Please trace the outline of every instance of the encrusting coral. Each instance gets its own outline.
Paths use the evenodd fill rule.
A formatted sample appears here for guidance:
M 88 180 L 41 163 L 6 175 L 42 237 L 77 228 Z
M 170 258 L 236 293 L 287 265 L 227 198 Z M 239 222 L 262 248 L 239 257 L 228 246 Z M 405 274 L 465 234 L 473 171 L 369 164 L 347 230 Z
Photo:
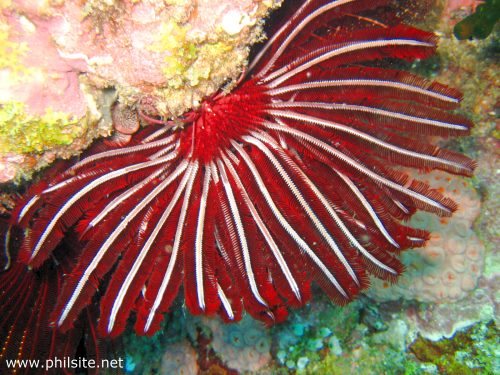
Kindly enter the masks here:
M 243 372 L 255 372 L 269 364 L 271 360 L 270 348 L 271 344 L 271 339 L 268 330 L 258 322 L 247 315 L 242 321 L 236 324 L 226 325 L 218 320 L 210 319 L 205 319 L 203 322 L 210 330 L 212 334 L 212 340 L 210 345 L 217 355 L 226 366 L 232 369 Z
M 452 218 L 438 218 L 427 213 L 419 212 L 411 219 L 410 223 L 417 228 L 428 230 L 433 233 L 425 248 L 407 252 L 402 257 L 407 269 L 397 284 L 390 286 L 385 282 L 373 279 L 373 287 L 367 294 L 380 302 L 399 299 L 416 300 L 422 302 L 450 302 L 460 300 L 476 287 L 483 268 L 484 254 L 484 247 L 472 228 L 472 224 L 479 214 L 480 210 L 480 200 L 478 194 L 467 181 L 448 176 L 436 171 L 429 174 L 418 176 L 436 188 L 445 189 L 450 197 L 459 203 L 459 207 Z
M 213 93 L 223 85 L 238 77 L 246 63 L 250 45 L 261 38 L 262 18 L 280 2 L 271 0 L 203 1 L 171 0 L 167 1 L 147 0 L 106 1 L 102 0 L 33 2 L 24 1 L 2 1 L 0 8 L 0 182 L 8 182 L 17 177 L 24 176 L 60 157 L 68 158 L 84 149 L 97 136 L 109 135 L 112 131 L 110 104 L 117 99 L 125 105 L 135 107 L 146 101 L 148 111 L 168 117 L 177 116 L 198 105 L 202 98 Z
M 189 375 L 198 373 L 197 354 L 187 340 L 174 343 L 166 347 L 161 362 L 161 374 L 172 374 Z

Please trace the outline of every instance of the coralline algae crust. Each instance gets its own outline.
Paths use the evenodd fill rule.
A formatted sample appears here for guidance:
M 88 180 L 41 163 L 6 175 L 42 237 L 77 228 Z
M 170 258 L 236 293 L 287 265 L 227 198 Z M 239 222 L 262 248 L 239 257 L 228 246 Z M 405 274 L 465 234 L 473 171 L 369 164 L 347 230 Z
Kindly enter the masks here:
M 36 2 L 22 0 L 14 2 L 6 1 L 0 3 L 0 117 L 7 118 L 16 105 L 16 116 L 0 127 L 0 182 L 6 182 L 41 167 L 56 157 L 67 157 L 79 152 L 98 136 L 108 135 L 112 132 L 109 102 L 102 98 L 104 91 L 114 91 L 114 95 L 123 105 L 138 107 L 146 98 L 148 114 L 173 118 L 198 105 L 202 99 L 238 78 L 246 63 L 250 45 L 262 38 L 262 20 L 270 10 L 280 5 L 278 0 L 197 1 L 179 0 L 126 0 L 50 1 Z M 20 128 L 25 138 L 21 143 L 13 141 L 12 136 Z M 41 131 L 52 134 L 40 137 Z

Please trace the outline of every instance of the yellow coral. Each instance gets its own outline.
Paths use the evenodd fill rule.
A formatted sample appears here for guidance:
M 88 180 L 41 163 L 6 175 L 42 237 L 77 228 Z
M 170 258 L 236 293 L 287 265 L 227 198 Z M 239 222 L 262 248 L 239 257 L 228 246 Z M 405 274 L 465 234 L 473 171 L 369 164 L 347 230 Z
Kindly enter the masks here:
M 168 86 L 173 89 L 181 88 L 183 85 L 188 84 L 192 87 L 197 86 L 201 80 L 208 80 L 212 71 L 219 65 L 219 61 L 223 62 L 234 61 L 234 56 L 228 56 L 228 52 L 232 51 L 234 47 L 227 43 L 220 41 L 213 43 L 201 43 L 197 44 L 189 40 L 187 27 L 181 26 L 176 21 L 172 21 L 162 25 L 157 42 L 149 48 L 153 51 L 161 53 L 167 53 L 164 62 L 163 73 L 168 80 Z
M 9 38 L 9 25 L 0 22 L 0 69 L 8 69 L 11 75 L 15 77 L 28 73 L 27 69 L 20 63 L 20 59 L 27 53 L 28 49 L 27 45 L 24 43 L 20 43 L 12 42 Z
M 163 73 L 169 80 L 169 86 L 175 88 L 180 87 L 184 82 L 183 76 L 186 71 L 197 58 L 197 50 L 196 45 L 187 39 L 187 28 L 179 25 L 175 20 L 162 24 L 157 42 L 149 48 L 153 51 L 167 54 L 164 61 Z
M 227 44 L 223 42 L 219 42 L 211 44 L 204 44 L 199 48 L 198 59 L 185 71 L 185 76 L 191 86 L 197 86 L 202 78 L 205 80 L 210 78 L 210 74 L 214 68 L 217 68 L 217 62 L 223 63 L 227 61 L 227 53 L 233 50 L 233 46 Z
M 188 0 L 165 0 L 165 2 L 167 5 L 180 6 L 185 5 L 187 1 Z
M 0 149 L 4 152 L 27 153 L 40 153 L 56 146 L 72 144 L 73 140 L 83 135 L 85 128 L 77 119 L 62 112 L 57 112 L 48 108 L 42 116 L 34 116 L 26 113 L 24 104 L 19 102 L 12 101 L 3 104 L 0 109 Z

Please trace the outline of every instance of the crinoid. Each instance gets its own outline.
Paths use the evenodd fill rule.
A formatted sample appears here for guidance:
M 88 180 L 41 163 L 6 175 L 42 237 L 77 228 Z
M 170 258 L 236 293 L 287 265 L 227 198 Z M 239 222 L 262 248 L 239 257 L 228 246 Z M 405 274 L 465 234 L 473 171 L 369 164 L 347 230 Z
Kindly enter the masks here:
M 473 174 L 474 162 L 463 155 L 437 147 L 428 141 L 431 136 L 466 136 L 472 124 L 467 119 L 449 112 L 459 106 L 459 92 L 403 71 L 383 68 L 382 60 L 412 60 L 426 58 L 436 51 L 436 35 L 402 24 L 388 0 L 305 1 L 273 35 L 253 59 L 240 83 L 229 93 L 219 92 L 185 115 L 182 127 L 168 121 L 142 128 L 125 147 L 98 142 L 80 160 L 57 175 L 33 185 L 13 213 L 13 224 L 26 229 L 17 260 L 36 270 L 52 259 L 53 251 L 69 230 L 77 235 L 83 247 L 65 280 L 52 315 L 54 325 L 65 332 L 99 291 L 100 307 L 98 331 L 101 336 L 121 334 L 131 314 L 135 317 L 135 330 L 141 334 L 154 334 L 182 286 L 187 308 L 192 314 L 220 315 L 227 321 L 239 320 L 244 309 L 255 318 L 271 323 L 285 319 L 288 306 L 301 306 L 311 299 L 311 283 L 316 282 L 336 303 L 346 304 L 368 285 L 368 274 L 393 281 L 404 270 L 396 255 L 402 250 L 424 245 L 428 233 L 401 224 L 419 209 L 447 216 L 457 208 L 454 202 L 424 184 L 398 171 L 398 166 L 441 170 L 467 176 Z

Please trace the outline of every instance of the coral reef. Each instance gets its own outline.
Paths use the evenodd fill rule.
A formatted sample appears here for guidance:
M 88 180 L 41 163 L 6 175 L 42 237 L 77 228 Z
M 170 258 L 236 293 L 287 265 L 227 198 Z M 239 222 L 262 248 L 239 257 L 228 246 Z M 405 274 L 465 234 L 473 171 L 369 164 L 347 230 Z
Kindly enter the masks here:
M 126 345 L 129 372 L 146 374 L 155 372 L 196 371 L 197 336 L 200 329 L 210 338 L 209 346 L 227 367 L 243 372 L 285 374 L 295 371 L 308 374 L 383 373 L 427 374 L 450 373 L 498 373 L 498 292 L 499 258 L 493 251 L 499 247 L 498 158 L 498 73 L 487 52 L 495 42 L 493 34 L 485 41 L 457 42 L 450 30 L 457 21 L 472 13 L 478 1 L 448 1 L 438 29 L 441 39 L 437 71 L 431 73 L 450 86 L 460 86 L 465 95 L 464 104 L 476 124 L 472 139 L 456 142 L 455 148 L 472 152 L 479 164 L 476 180 L 443 179 L 439 173 L 433 173 L 431 183 L 447 189 L 460 204 L 460 209 L 447 223 L 425 213 L 415 215 L 411 224 L 434 232 L 428 247 L 403 254 L 408 270 L 397 286 L 378 281 L 369 296 L 344 308 L 335 307 L 322 298 L 291 315 L 289 321 L 268 331 L 247 316 L 240 324 L 224 325 L 221 321 L 186 317 L 180 309 L 169 320 L 164 329 L 150 339 L 127 335 Z M 199 1 L 197 10 L 186 0 L 168 0 L 166 9 L 159 10 L 155 1 L 115 1 L 90 0 L 83 2 L 16 2 L 24 6 L 23 11 L 12 8 L 9 1 L 2 3 L 2 20 L 8 19 L 0 31 L 0 151 L 0 183 L 19 177 L 20 169 L 32 170 L 60 156 L 67 157 L 79 151 L 95 137 L 111 133 L 110 119 L 115 115 L 120 118 L 115 141 L 126 143 L 137 122 L 124 110 L 111 104 L 118 98 L 124 105 L 146 100 L 165 116 L 181 113 L 227 80 L 236 78 L 246 58 L 248 42 L 259 38 L 259 19 L 276 1 L 221 1 L 208 13 L 205 7 L 214 2 Z M 60 33 L 68 26 L 88 27 L 96 32 L 83 41 L 70 37 L 76 30 L 57 34 L 53 41 L 47 40 L 51 26 Z M 60 17 L 63 10 L 78 3 L 83 5 L 68 16 L 82 15 L 76 23 Z M 132 54 L 128 42 L 143 45 L 140 56 Z M 92 42 L 110 49 L 109 54 L 94 53 Z M 131 36 L 128 41 L 115 39 L 110 46 L 105 35 Z M 129 69 L 121 73 L 114 69 L 116 60 Z M 0 207 L 11 205 L 11 196 L 4 195 Z M 102 15 L 104 11 L 113 14 L 113 22 L 108 22 Z M 129 24 L 120 23 L 123 15 L 133 15 Z M 26 89 L 26 80 L 36 79 L 31 91 Z M 40 41 L 45 53 L 42 59 L 36 45 Z M 41 87 L 46 94 L 42 99 L 35 96 Z M 27 51 L 37 52 L 29 62 Z M 46 77 L 57 77 L 49 86 Z M 136 74 L 139 61 L 144 70 Z M 220 56 L 227 56 L 227 60 L 219 63 Z M 153 25 L 157 31 L 147 35 Z M 110 85 L 114 89 L 101 91 Z
M 193 348 L 187 340 L 183 340 L 183 341 L 171 344 L 165 348 L 165 351 L 162 357 L 160 374 L 170 374 L 189 375 L 198 373 L 197 354 Z
M 300 374 L 344 374 L 348 373 L 365 374 L 468 374 L 479 373 L 494 374 L 498 366 L 498 331 L 495 325 L 490 302 L 473 297 L 469 305 L 461 310 L 456 304 L 442 304 L 447 307 L 438 314 L 436 309 L 430 313 L 434 305 L 419 304 L 412 305 L 390 302 L 378 305 L 373 300 L 365 299 L 356 304 L 351 310 L 321 304 L 320 312 L 305 308 L 291 317 L 290 321 L 276 328 L 273 337 L 273 351 L 277 366 L 270 372 L 274 374 L 287 374 L 294 370 Z M 435 333 L 447 330 L 466 315 L 467 309 L 471 320 L 461 321 L 462 325 L 455 325 L 447 338 L 431 334 L 427 329 L 434 325 Z M 472 316 L 473 304 L 477 314 L 481 308 L 483 313 Z M 414 319 L 417 314 L 422 319 L 418 325 Z M 316 346 L 305 344 L 315 342 Z M 452 371 L 459 368 L 461 372 Z M 454 318 L 450 319 L 452 313 Z
M 315 304 L 306 307 L 292 315 L 290 321 L 273 329 L 273 352 L 278 364 L 289 371 L 300 371 L 305 370 L 315 363 L 322 360 L 326 353 L 331 353 L 337 356 L 342 356 L 345 344 L 360 318 L 361 302 L 356 302 L 344 307 L 332 306 L 326 299 L 320 298 L 313 303 Z
M 128 106 L 139 105 L 145 97 L 152 105 L 152 110 L 166 117 L 177 116 L 199 104 L 200 100 L 239 76 L 246 62 L 250 45 L 261 37 L 261 20 L 269 10 L 277 6 L 278 1 L 245 0 L 233 1 L 166 1 L 144 0 L 110 1 L 98 0 L 80 1 L 5 1 L 0 4 L 0 182 L 6 182 L 49 163 L 56 157 L 68 157 L 81 151 L 97 136 L 109 135 L 111 131 L 110 101 L 106 94 Z
M 498 343 L 499 333 L 493 322 L 485 324 L 480 324 L 466 330 L 457 333 L 453 338 L 435 342 L 419 337 L 410 345 L 409 349 L 420 361 L 429 362 L 436 364 L 439 373 L 456 374 L 464 374 L 464 375 L 480 373 L 489 374 L 496 374 L 500 372 L 500 364 L 498 360 Z
M 233 324 L 225 324 L 221 321 L 217 319 L 203 319 L 203 325 L 210 330 L 212 339 L 210 345 L 216 354 L 226 366 L 239 372 L 254 372 L 260 370 L 270 363 L 271 359 L 270 348 L 271 344 L 271 340 L 269 332 L 261 323 L 254 320 L 247 315 L 239 323 Z
M 174 361 L 182 361 L 184 357 L 178 357 L 179 351 L 176 346 L 184 346 L 187 351 L 189 337 L 188 332 L 189 327 L 195 326 L 191 320 L 187 320 L 185 313 L 180 306 L 172 312 L 164 322 L 160 331 L 151 337 L 141 336 L 135 335 L 131 330 L 125 335 L 124 340 L 126 359 L 126 369 L 128 373 L 137 374 L 141 374 L 162 373 L 161 369 L 173 365 L 170 360 Z M 185 358 L 187 361 L 190 357 L 187 354 Z
M 427 230 L 433 234 L 425 247 L 421 249 L 409 251 L 401 257 L 406 266 L 406 270 L 396 285 L 390 285 L 386 282 L 374 279 L 372 281 L 373 288 L 366 293 L 379 301 L 387 301 L 402 298 L 408 300 L 416 300 L 422 302 L 450 302 L 460 300 L 476 287 L 483 268 L 485 248 L 471 227 L 480 212 L 480 202 L 478 194 L 466 180 L 447 176 L 440 172 L 435 171 L 429 174 L 419 176 L 435 188 L 444 189 L 449 192 L 449 196 L 459 203 L 459 208 L 451 218 L 441 219 L 426 213 L 418 213 L 409 221 L 414 227 Z
M 451 338 L 457 332 L 480 322 L 488 322 L 496 319 L 495 309 L 499 299 L 494 296 L 496 288 L 492 287 L 479 290 L 475 292 L 463 302 L 459 303 L 429 304 L 431 305 L 421 304 L 416 306 L 412 306 L 404 310 L 405 319 L 412 330 L 428 340 L 437 341 L 447 338 Z

